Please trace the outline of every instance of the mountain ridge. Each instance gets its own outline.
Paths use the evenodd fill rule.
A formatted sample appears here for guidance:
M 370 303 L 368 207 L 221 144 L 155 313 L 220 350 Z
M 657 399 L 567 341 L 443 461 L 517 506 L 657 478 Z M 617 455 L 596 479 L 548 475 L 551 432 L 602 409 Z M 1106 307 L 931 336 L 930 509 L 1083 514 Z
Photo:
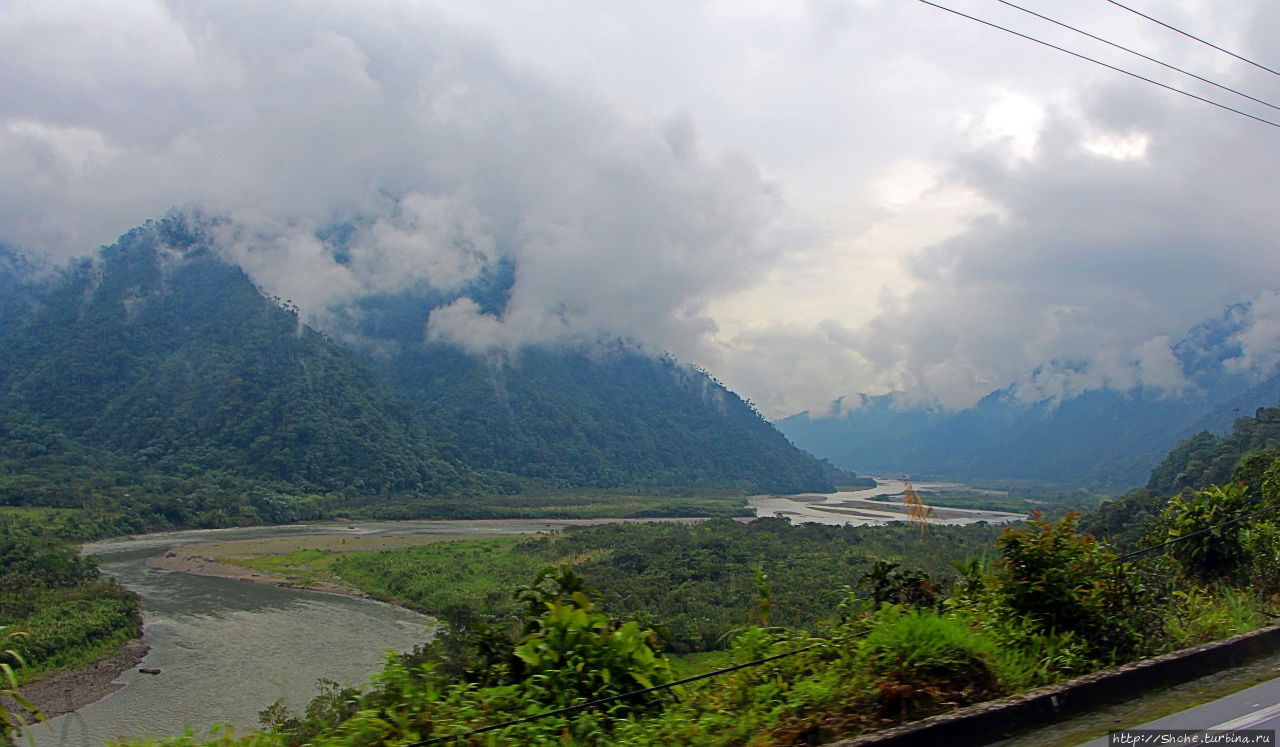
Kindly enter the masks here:
M 950 411 L 939 408 L 902 406 L 898 395 L 861 396 L 853 408 L 838 399 L 824 416 L 816 417 L 807 411 L 779 420 L 776 426 L 802 449 L 831 460 L 836 466 L 873 474 L 901 473 L 961 479 L 1011 479 L 1115 489 L 1144 485 L 1152 468 L 1181 440 L 1201 431 L 1225 431 L 1241 413 L 1280 402 L 1280 369 L 1257 379 L 1228 369 L 1227 363 L 1243 355 L 1238 339 L 1252 307 L 1247 303 L 1236 303 L 1215 318 L 1196 325 L 1171 348 L 1185 383 L 1182 391 L 1140 386 L 1123 391 L 1101 388 L 1087 389 L 1071 396 L 1023 402 L 1017 384 L 993 391 L 968 410 Z
M 38 283 L 14 251 L 0 253 L 0 286 L 8 290 L 0 332 L 0 440 L 7 446 L 9 470 L 21 469 L 23 454 L 35 452 L 81 464 L 102 463 L 174 476 L 232 473 L 291 489 L 340 495 L 502 493 L 533 485 L 548 487 L 691 487 L 766 492 L 832 490 L 828 466 L 799 451 L 745 402 L 701 371 L 624 347 L 606 354 L 528 348 L 490 361 L 423 338 L 423 325 L 432 308 L 457 298 L 443 295 L 364 300 L 369 313 L 352 319 L 383 327 L 380 356 L 304 325 L 292 303 L 264 295 L 243 270 L 214 251 L 204 222 L 173 213 L 124 234 L 117 242 Z M 460 291 L 478 296 L 492 313 L 499 313 L 515 268 L 502 264 Z

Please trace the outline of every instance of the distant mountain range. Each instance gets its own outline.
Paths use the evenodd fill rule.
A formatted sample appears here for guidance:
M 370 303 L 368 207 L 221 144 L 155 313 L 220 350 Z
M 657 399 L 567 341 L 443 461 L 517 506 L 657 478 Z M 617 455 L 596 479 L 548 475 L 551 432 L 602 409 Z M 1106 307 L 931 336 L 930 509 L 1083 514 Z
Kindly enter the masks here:
M 1174 356 L 1188 385 L 1177 393 L 1140 387 L 1127 391 L 1095 389 L 1064 398 L 1027 402 L 1013 385 L 991 393 L 972 408 L 956 411 L 925 407 L 902 407 L 897 396 L 860 397 L 858 402 L 835 401 L 829 412 L 818 415 L 805 412 L 777 421 L 778 428 L 801 448 L 867 474 L 904 474 L 962 479 L 1013 479 L 1120 490 L 1146 484 L 1153 467 L 1181 440 L 1203 431 L 1224 432 L 1235 419 L 1280 402 L 1280 370 L 1260 378 L 1233 372 L 1226 362 L 1242 355 L 1238 336 L 1251 311 L 1250 304 L 1235 304 L 1216 319 L 1202 322 L 1173 347 Z
M 348 319 L 353 347 L 300 323 L 297 308 L 262 294 L 241 269 L 214 252 L 200 222 L 174 215 L 130 231 L 112 245 L 55 273 L 37 273 L 18 255 L 0 246 L 0 466 L 9 475 L 43 463 L 81 470 L 97 465 L 177 476 L 233 474 L 319 493 L 357 495 L 518 491 L 528 487 L 695 487 L 785 492 L 832 490 L 836 470 L 797 449 L 742 399 L 700 371 L 666 357 L 643 354 L 621 341 L 607 350 L 530 348 L 521 352 L 480 358 L 422 338 L 431 310 L 468 293 L 483 309 L 499 309 L 512 282 L 512 268 L 502 266 L 448 297 L 426 289 L 364 299 Z

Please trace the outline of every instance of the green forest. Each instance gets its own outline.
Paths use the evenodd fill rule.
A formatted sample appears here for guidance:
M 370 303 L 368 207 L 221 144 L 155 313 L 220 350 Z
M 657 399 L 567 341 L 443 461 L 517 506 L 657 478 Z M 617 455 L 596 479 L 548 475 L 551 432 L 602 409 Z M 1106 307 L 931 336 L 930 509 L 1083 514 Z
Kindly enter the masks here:
M 1019 526 L 947 528 L 902 525 L 883 528 L 792 527 L 785 520 L 594 527 L 534 538 L 452 543 L 339 558 L 332 567 L 346 579 L 380 595 L 440 612 L 449 625 L 432 643 L 390 658 L 366 688 L 326 687 L 301 714 L 277 704 L 263 711 L 261 731 L 163 739 L 158 744 L 346 745 L 403 744 L 455 736 L 460 744 L 701 745 L 808 744 L 862 733 L 1262 627 L 1280 604 L 1280 493 L 1280 462 L 1273 458 L 1260 473 L 1247 455 L 1228 481 L 1168 498 L 1136 546 L 1149 548 L 1183 536 L 1190 539 L 1135 556 L 1080 531 L 1076 512 L 1052 518 L 1037 514 Z M 639 691 L 643 694 L 530 721 L 528 717 Z M 725 668 L 718 676 L 654 690 L 707 667 Z M 1254 514 L 1251 519 L 1222 527 L 1227 519 Z
M 442 502 L 531 491 L 583 488 L 649 490 L 689 489 L 752 492 L 828 491 L 859 479 L 796 449 L 749 405 L 704 372 L 618 342 L 608 349 L 532 349 L 497 357 L 472 356 L 448 345 L 423 343 L 423 329 L 433 307 L 454 300 L 426 295 L 368 301 L 345 346 L 306 325 L 290 300 L 264 296 L 245 274 L 210 248 L 209 223 L 175 214 L 130 231 L 110 246 L 49 276 L 24 275 L 19 257 L 3 264 L 6 295 L 0 334 L 0 479 L 0 505 L 83 506 L 118 511 L 115 493 L 154 495 L 139 485 L 166 484 L 161 491 L 199 507 L 166 506 L 140 512 L 152 526 L 208 526 L 306 518 L 340 505 L 394 505 L 398 513 L 438 514 Z M 497 304 L 506 287 L 499 278 L 466 291 Z M 321 496 L 300 506 L 277 506 L 261 494 Z
M 205 225 L 173 215 L 130 232 L 95 257 L 39 278 L 12 255 L 0 256 L 0 645 L 0 695 L 15 695 L 33 678 L 94 661 L 141 631 L 139 600 L 76 550 L 76 542 L 155 530 L 275 524 L 324 519 L 705 517 L 703 522 L 606 525 L 532 537 L 460 542 L 321 558 L 327 571 L 374 596 L 439 616 L 444 628 L 433 642 L 387 659 L 385 669 L 363 688 L 328 688 L 301 714 L 269 706 L 260 732 L 176 737 L 165 744 L 404 744 L 496 726 L 515 719 L 671 682 L 684 674 L 786 654 L 783 658 L 596 708 L 464 736 L 463 744 L 799 744 L 852 735 L 1259 627 L 1277 614 L 1280 595 L 1280 408 L 1262 408 L 1225 434 L 1199 433 L 1178 444 L 1152 471 L 1148 483 L 1078 516 L 1055 488 L 937 497 L 971 506 L 1046 509 L 1018 526 L 852 528 L 736 520 L 752 492 L 825 491 L 869 482 L 794 448 L 747 403 L 702 371 L 619 343 L 604 351 L 534 349 L 483 360 L 421 338 L 432 306 L 414 293 L 376 300 L 347 321 L 365 342 L 341 345 L 305 324 L 289 299 L 268 298 L 210 249 Z M 511 280 L 500 270 L 459 291 L 497 311 Z M 13 734 L 0 720 L 0 744 Z
M 572 529 L 551 535 L 449 543 L 341 556 L 332 568 L 341 578 L 378 598 L 409 606 L 463 628 L 479 621 L 489 626 L 511 624 L 511 591 L 544 568 L 568 565 L 591 581 L 612 613 L 626 618 L 643 617 L 661 628 L 666 652 L 683 653 L 726 648 L 730 632 L 754 620 L 761 580 L 772 588 L 772 623 L 800 628 L 833 615 L 859 578 L 870 572 L 877 560 L 914 564 L 922 551 L 928 559 L 923 570 L 941 582 L 956 575 L 948 560 L 988 553 L 1001 529 L 995 526 L 931 527 L 925 544 L 916 526 L 860 527 L 807 524 L 792 526 L 784 519 L 761 519 L 745 524 L 727 518 L 690 524 L 618 524 Z

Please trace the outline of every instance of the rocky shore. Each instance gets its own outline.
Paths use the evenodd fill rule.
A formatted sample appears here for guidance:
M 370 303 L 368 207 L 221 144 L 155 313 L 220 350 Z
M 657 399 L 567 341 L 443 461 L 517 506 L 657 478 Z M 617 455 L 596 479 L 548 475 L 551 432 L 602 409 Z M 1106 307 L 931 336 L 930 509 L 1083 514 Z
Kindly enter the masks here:
M 82 669 L 55 673 L 49 676 L 22 686 L 19 691 L 49 719 L 70 712 L 97 701 L 122 688 L 123 684 L 116 681 L 121 674 L 138 666 L 150 649 L 147 645 L 136 639 L 122 644 L 114 653 L 93 665 Z M 4 704 L 11 712 L 24 713 L 25 709 L 18 708 L 16 703 L 9 701 Z

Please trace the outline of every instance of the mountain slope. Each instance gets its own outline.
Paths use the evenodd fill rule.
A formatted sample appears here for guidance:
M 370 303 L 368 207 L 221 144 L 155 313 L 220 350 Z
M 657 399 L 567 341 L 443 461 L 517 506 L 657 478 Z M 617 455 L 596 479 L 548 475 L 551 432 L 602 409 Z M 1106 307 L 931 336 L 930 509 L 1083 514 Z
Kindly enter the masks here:
M 7 423 L 24 422 L 55 429 L 70 441 L 102 449 L 141 469 L 184 475 L 207 471 L 233 471 L 310 490 L 339 491 L 349 487 L 365 492 L 416 490 L 437 494 L 472 483 L 471 471 L 447 445 L 431 441 L 405 409 L 376 384 L 372 371 L 313 331 L 299 325 L 295 315 L 263 298 L 240 270 L 215 257 L 180 220 L 166 220 L 135 229 L 102 252 L 100 260 L 71 266 L 51 292 L 42 295 L 29 321 L 7 335 L 0 356 L 0 400 Z
M 4 323 L 0 325 L 0 438 L 9 469 L 22 470 L 22 459 L 58 455 L 66 462 L 185 477 L 230 474 L 306 491 L 355 496 L 518 490 L 528 479 L 545 486 L 658 486 L 797 491 L 833 489 L 822 464 L 796 449 L 746 403 L 702 372 L 618 346 L 614 351 L 529 349 L 483 359 L 443 344 L 423 344 L 423 327 L 433 308 L 457 299 L 455 294 L 405 292 L 390 298 L 368 297 L 350 312 L 358 347 L 350 351 L 299 322 L 296 309 L 264 297 L 243 272 L 213 251 L 200 223 L 174 215 L 128 232 L 116 243 L 37 286 L 16 255 L 0 255 L 0 286 L 7 290 Z M 463 289 L 485 310 L 500 313 L 515 267 L 502 262 Z
M 627 485 L 721 487 L 780 492 L 832 489 L 818 462 L 799 451 L 740 398 L 699 371 L 623 349 L 606 353 L 562 352 L 529 348 L 513 356 L 486 361 L 444 345 L 423 345 L 408 349 L 378 365 L 387 381 L 418 406 L 418 412 L 444 429 L 472 463 L 563 485 L 610 487 Z
M 1022 402 L 1012 386 L 989 395 L 972 408 L 958 412 L 900 406 L 895 396 L 863 397 L 855 408 L 838 401 L 823 418 L 804 412 L 777 422 L 779 428 L 798 446 L 844 467 L 872 473 L 899 473 L 967 478 L 1019 479 L 1122 489 L 1147 483 L 1149 471 L 1179 440 L 1203 430 L 1224 431 L 1240 413 L 1280 402 L 1280 370 L 1259 379 L 1233 372 L 1226 363 L 1241 354 L 1236 335 L 1247 316 L 1247 305 L 1234 305 L 1221 316 L 1197 326 L 1173 349 L 1189 388 L 1177 394 L 1140 388 L 1124 392 L 1107 389 L 1090 390 L 1059 401 Z

